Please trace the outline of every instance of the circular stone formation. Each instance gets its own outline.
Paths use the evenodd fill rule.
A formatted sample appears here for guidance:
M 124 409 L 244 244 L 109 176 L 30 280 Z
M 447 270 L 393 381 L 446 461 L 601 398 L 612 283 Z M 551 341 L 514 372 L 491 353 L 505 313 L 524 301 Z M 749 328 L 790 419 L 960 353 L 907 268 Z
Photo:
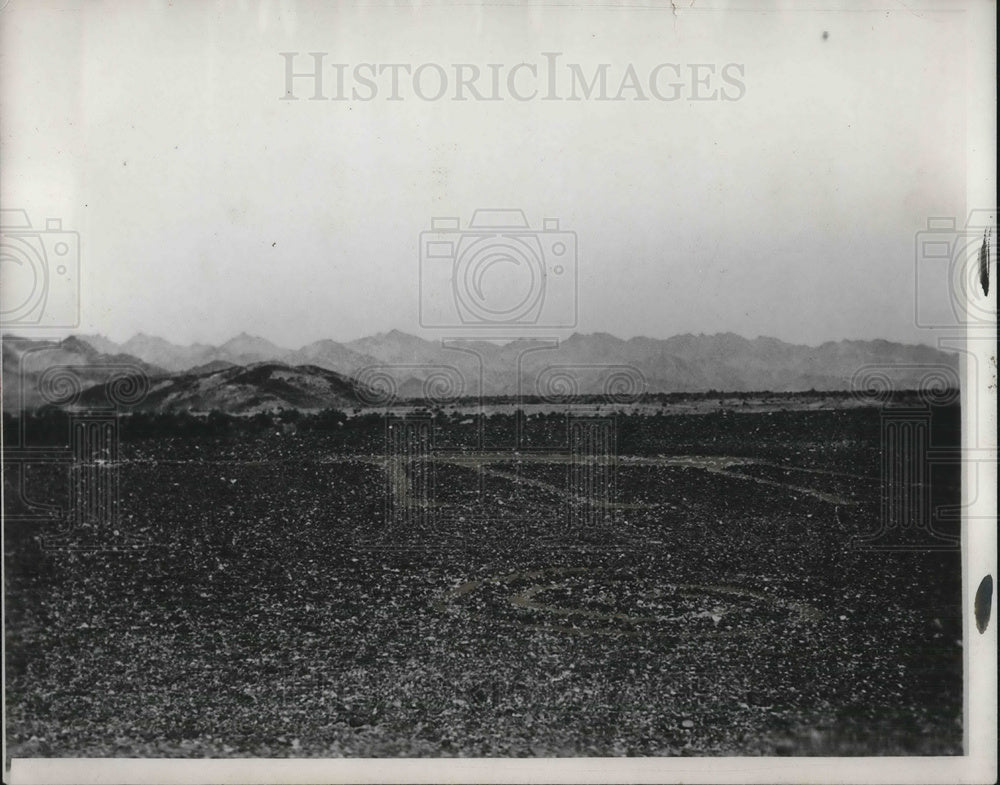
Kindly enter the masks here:
M 721 584 L 672 583 L 657 579 L 587 568 L 553 567 L 539 570 L 517 572 L 468 582 L 447 593 L 435 606 L 442 611 L 468 614 L 477 618 L 505 622 L 533 629 L 581 634 L 628 635 L 665 635 L 687 640 L 758 634 L 763 626 L 814 621 L 823 615 L 811 605 L 743 587 Z

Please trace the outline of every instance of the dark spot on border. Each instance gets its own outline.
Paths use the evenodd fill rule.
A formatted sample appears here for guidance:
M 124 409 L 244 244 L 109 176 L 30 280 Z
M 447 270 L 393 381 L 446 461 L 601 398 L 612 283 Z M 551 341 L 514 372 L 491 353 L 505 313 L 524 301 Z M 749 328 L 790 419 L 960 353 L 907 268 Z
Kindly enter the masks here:
M 989 281 L 990 245 L 991 233 L 988 227 L 985 232 L 979 255 L 979 277 L 984 296 L 988 296 L 989 292 Z
M 974 604 L 974 609 L 977 628 L 981 635 L 985 632 L 989 624 L 991 613 L 993 589 L 993 580 L 991 575 L 986 575 L 981 581 L 976 593 Z

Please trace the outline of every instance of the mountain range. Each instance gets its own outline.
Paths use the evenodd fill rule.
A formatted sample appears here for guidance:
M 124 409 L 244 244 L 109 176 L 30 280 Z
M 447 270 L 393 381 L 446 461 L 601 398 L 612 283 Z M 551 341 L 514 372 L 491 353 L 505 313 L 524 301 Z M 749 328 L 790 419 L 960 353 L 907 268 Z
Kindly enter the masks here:
M 564 400 L 575 395 L 606 395 L 612 400 L 628 400 L 643 392 L 765 391 L 850 390 L 858 371 L 875 370 L 897 389 L 921 388 L 929 369 L 958 381 L 958 357 L 926 346 L 894 343 L 882 340 L 828 342 L 814 348 L 765 337 L 749 339 L 730 333 L 623 339 L 605 333 L 575 334 L 564 341 L 528 339 L 499 343 L 484 341 L 429 341 L 397 330 L 343 343 L 323 339 L 292 350 L 244 333 L 220 345 L 198 344 L 183 346 L 142 333 L 120 344 L 98 335 L 72 336 L 61 341 L 42 341 L 6 336 L 3 340 L 3 402 L 5 409 L 30 408 L 52 401 L 53 366 L 71 366 L 82 387 L 103 384 L 122 374 L 143 375 L 148 390 L 139 407 L 163 410 L 226 411 L 240 414 L 281 407 L 308 410 L 385 404 L 393 400 L 422 398 L 442 402 L 461 396 L 512 396 Z

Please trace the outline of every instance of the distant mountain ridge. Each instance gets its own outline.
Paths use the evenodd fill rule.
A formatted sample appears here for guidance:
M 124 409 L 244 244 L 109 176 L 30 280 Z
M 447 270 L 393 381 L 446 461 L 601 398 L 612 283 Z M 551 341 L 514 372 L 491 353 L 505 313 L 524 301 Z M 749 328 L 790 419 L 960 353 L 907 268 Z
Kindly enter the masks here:
M 860 369 L 875 367 L 898 388 L 919 389 L 929 371 L 944 369 L 957 383 L 958 357 L 927 346 L 880 341 L 840 340 L 813 347 L 762 336 L 751 340 L 732 333 L 679 335 L 664 339 L 641 337 L 622 339 L 606 333 L 574 334 L 560 342 L 527 338 L 496 345 L 485 340 L 454 342 L 431 341 L 395 330 L 347 342 L 320 340 L 297 349 L 282 348 L 265 339 L 243 333 L 218 347 L 202 344 L 180 346 L 156 337 L 139 335 L 120 345 L 100 336 L 78 336 L 81 341 L 102 352 L 131 354 L 148 365 L 176 372 L 204 371 L 269 362 L 294 367 L 308 365 L 350 377 L 379 382 L 371 387 L 399 397 L 425 397 L 459 392 L 468 396 L 548 395 L 560 390 L 580 394 L 603 394 L 609 384 L 652 392 L 767 391 L 847 390 Z
M 226 412 L 232 414 L 249 414 L 280 409 L 315 411 L 331 408 L 350 409 L 362 404 L 361 394 L 371 398 L 373 393 L 352 378 L 308 363 L 294 367 L 277 361 L 241 364 L 215 359 L 192 369 L 173 372 L 117 350 L 126 347 L 162 358 L 178 355 L 176 348 L 157 338 L 144 336 L 120 346 L 108 341 L 90 341 L 73 336 L 60 341 L 36 340 L 5 336 L 2 344 L 3 366 L 3 406 L 5 411 L 31 410 L 49 406 L 73 410 L 107 411 L 120 406 L 130 410 L 163 411 Z M 240 341 L 232 353 L 244 357 L 252 356 L 253 347 L 265 347 L 264 343 Z M 191 356 L 210 355 L 199 347 Z
M 273 362 L 260 362 L 245 366 L 231 365 L 198 373 L 179 373 L 153 380 L 144 396 L 131 408 L 140 411 L 175 412 L 179 411 L 198 412 L 222 411 L 228 414 L 245 415 L 288 409 L 313 412 L 328 409 L 350 409 L 359 406 L 358 387 L 354 380 L 332 371 L 306 365 L 295 367 Z M 93 403 L 99 404 L 108 397 L 105 383 L 85 390 L 77 405 L 88 409 Z
M 396 401 L 421 398 L 439 404 L 453 399 L 498 396 L 565 401 L 577 396 L 604 396 L 610 401 L 629 401 L 644 393 L 697 392 L 749 392 L 844 391 L 858 386 L 857 373 L 868 373 L 877 383 L 899 389 L 921 389 L 928 383 L 958 387 L 958 357 L 923 345 L 907 345 L 880 340 L 828 342 L 814 348 L 765 337 L 749 339 L 730 333 L 623 339 L 606 333 L 574 334 L 562 342 L 527 338 L 496 345 L 487 341 L 430 341 L 396 330 L 345 343 L 321 339 L 293 351 L 244 333 L 217 347 L 205 344 L 178 346 L 158 337 L 140 334 L 120 345 L 101 336 L 71 336 L 59 342 L 5 336 L 3 342 L 3 405 L 6 410 L 52 405 L 92 405 L 121 375 L 145 375 L 148 391 L 138 408 L 245 413 L 286 408 L 306 410 L 379 406 Z M 72 370 L 72 387 L 98 388 L 85 394 L 60 398 L 59 366 Z
M 73 335 L 63 340 L 37 340 L 5 335 L 2 342 L 2 403 L 5 411 L 34 408 L 67 399 L 90 386 L 101 384 L 113 379 L 140 374 L 150 379 L 160 377 L 168 373 L 164 369 L 121 351 L 121 347 L 109 341 L 96 344 Z

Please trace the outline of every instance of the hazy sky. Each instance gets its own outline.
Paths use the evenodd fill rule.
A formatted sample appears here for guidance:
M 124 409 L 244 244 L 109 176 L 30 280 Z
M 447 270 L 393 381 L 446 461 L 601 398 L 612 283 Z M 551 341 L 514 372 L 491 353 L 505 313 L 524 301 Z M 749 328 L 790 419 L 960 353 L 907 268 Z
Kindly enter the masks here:
M 464 230 L 475 208 L 522 208 L 533 228 L 552 217 L 577 235 L 578 331 L 663 337 L 682 332 L 734 332 L 809 343 L 849 337 L 933 342 L 914 319 L 914 236 L 931 216 L 966 216 L 968 15 L 956 5 L 941 12 L 855 3 L 842 11 L 780 10 L 643 8 L 389 3 L 333 6 L 300 2 L 11 2 L 0 13 L 0 196 L 3 208 L 25 208 L 36 226 L 53 216 L 81 236 L 82 329 L 122 340 L 141 330 L 181 342 L 220 342 L 243 330 L 291 347 L 324 337 L 344 340 L 393 328 L 434 337 L 420 326 L 420 236 L 434 216 L 455 216 Z M 569 96 L 569 63 L 588 76 L 606 62 L 611 95 L 631 63 L 646 94 L 650 72 L 661 62 L 680 66 L 658 75 L 682 83 L 680 99 L 601 101 L 421 100 L 403 71 L 400 101 L 387 100 L 390 73 L 379 75 L 376 100 L 286 101 L 283 52 L 297 52 L 296 69 L 312 68 L 307 52 L 323 52 L 326 98 L 336 87 L 334 63 L 345 63 L 346 91 L 359 87 L 352 70 L 358 63 L 441 64 L 454 83 L 453 64 L 498 65 L 503 93 L 510 69 L 522 61 L 546 69 L 545 52 L 559 52 L 560 91 Z M 724 88 L 731 100 L 692 101 L 691 63 L 715 67 L 702 94 Z M 526 92 L 545 83 L 521 69 L 514 89 Z M 719 78 L 725 65 L 734 63 L 741 90 Z M 435 92 L 437 69 L 424 70 L 423 92 Z M 309 79 L 295 81 L 296 96 L 312 96 Z

